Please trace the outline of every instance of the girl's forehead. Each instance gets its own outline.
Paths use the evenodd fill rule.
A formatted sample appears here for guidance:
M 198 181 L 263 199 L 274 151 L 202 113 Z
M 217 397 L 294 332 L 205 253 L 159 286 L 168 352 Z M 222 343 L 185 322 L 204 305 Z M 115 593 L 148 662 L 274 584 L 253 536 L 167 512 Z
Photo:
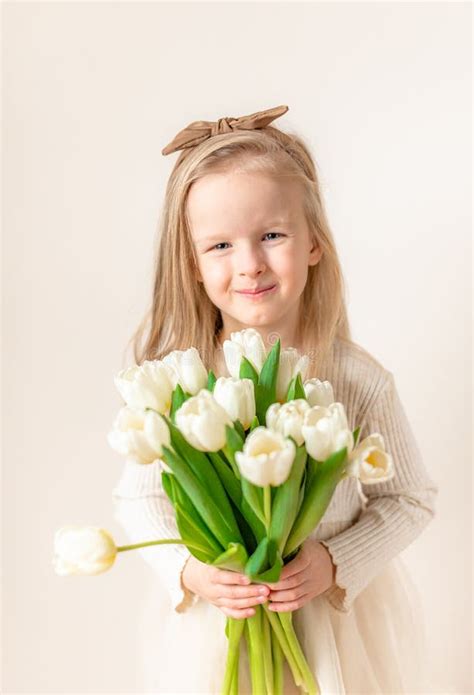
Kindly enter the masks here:
M 300 183 L 290 178 L 278 179 L 262 173 L 220 173 L 208 175 L 194 182 L 190 188 L 187 200 L 187 210 L 191 223 L 195 225 L 208 224 L 217 218 L 222 219 L 252 219 L 256 224 L 265 223 L 285 222 L 299 213 L 302 201 L 302 189 Z

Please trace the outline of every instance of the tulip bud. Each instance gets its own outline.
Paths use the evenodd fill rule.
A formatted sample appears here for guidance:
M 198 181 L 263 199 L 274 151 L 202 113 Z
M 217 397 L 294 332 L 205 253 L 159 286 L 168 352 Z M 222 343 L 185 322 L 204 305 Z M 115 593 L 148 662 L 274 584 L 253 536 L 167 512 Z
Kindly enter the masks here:
M 276 398 L 281 404 L 285 399 L 291 381 L 300 371 L 302 381 L 308 369 L 309 359 L 307 355 L 301 355 L 294 347 L 280 349 L 280 359 L 277 378 L 276 389 Z
M 371 484 L 388 481 L 394 476 L 393 461 L 391 455 L 384 450 L 384 440 L 382 435 L 378 433 L 373 433 L 360 442 L 352 452 L 349 457 L 349 464 L 346 471 L 348 476 L 357 477 L 364 484 Z
M 305 381 L 304 384 L 304 389 L 307 400 L 310 406 L 322 406 L 327 407 L 332 404 L 335 400 L 332 386 L 328 380 L 322 381 L 316 378 Z
M 262 426 L 258 426 L 250 433 L 244 444 L 243 451 L 235 453 L 235 460 L 242 476 L 258 487 L 278 486 L 284 483 L 289 476 L 296 452 L 296 447 L 293 441 L 280 433 Z
M 216 381 L 213 392 L 214 398 L 226 411 L 232 421 L 239 420 L 245 429 L 248 429 L 256 413 L 254 386 L 252 379 L 237 379 L 233 377 L 219 377 Z
M 138 463 L 147 464 L 151 463 L 162 456 L 162 445 L 170 445 L 170 433 L 167 424 L 159 414 L 152 410 L 132 409 L 125 405 L 119 412 L 116 418 L 112 429 L 109 433 L 107 438 L 111 447 L 120 454 L 134 458 Z
M 151 408 L 162 414 L 168 414 L 170 409 L 173 386 L 167 367 L 160 360 L 150 361 L 146 360 L 141 366 L 135 365 L 121 371 L 114 379 L 117 388 L 127 406 L 136 409 L 142 409 Z
M 225 425 L 233 426 L 233 422 L 225 410 L 207 389 L 202 389 L 198 394 L 187 399 L 175 413 L 175 421 L 176 425 L 188 442 L 195 448 L 201 451 L 215 452 L 223 448 L 226 443 Z
M 201 389 L 206 387 L 208 376 L 207 371 L 202 361 L 198 351 L 194 346 L 186 350 L 176 350 L 172 351 L 165 356 L 162 361 L 168 367 L 173 385 L 173 391 L 176 386 L 179 383 L 183 390 L 192 395 L 197 394 Z
M 55 554 L 53 560 L 54 569 L 57 574 L 62 576 L 69 575 L 96 575 L 109 569 L 114 563 L 117 552 L 117 547 L 112 537 L 106 530 L 95 527 L 66 526 L 58 530 L 55 535 L 54 544 Z
M 307 451 L 312 458 L 318 461 L 325 461 L 329 456 L 346 446 L 348 455 L 353 450 L 353 435 L 348 426 L 347 419 L 343 405 L 336 402 L 327 407 L 321 406 L 312 406 L 305 413 L 302 427 L 302 431 Z
M 303 443 L 304 439 L 301 430 L 305 413 L 310 407 L 306 400 L 302 399 L 296 399 L 282 404 L 278 403 L 274 403 L 267 409 L 266 416 L 266 423 L 267 427 L 280 432 L 285 437 L 291 436 L 299 447 Z
M 235 378 L 239 378 L 242 357 L 246 357 L 259 374 L 266 359 L 266 352 L 263 340 L 259 332 L 254 329 L 250 328 L 237 332 L 231 332 L 231 340 L 225 340 L 223 344 L 224 357 L 229 374 Z

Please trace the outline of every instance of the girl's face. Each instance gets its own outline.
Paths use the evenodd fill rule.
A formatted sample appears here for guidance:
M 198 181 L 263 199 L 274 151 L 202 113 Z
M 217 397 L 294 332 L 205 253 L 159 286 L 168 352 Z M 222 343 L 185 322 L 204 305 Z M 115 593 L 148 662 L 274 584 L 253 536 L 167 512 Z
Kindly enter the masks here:
M 220 309 L 223 321 L 222 339 L 228 338 L 231 332 L 253 327 L 265 334 L 278 333 L 282 338 L 282 345 L 292 345 L 297 324 L 300 298 L 305 287 L 309 266 L 317 264 L 322 255 L 319 247 L 311 240 L 303 209 L 302 186 L 293 180 L 278 181 L 262 173 L 228 173 L 207 175 L 191 185 L 187 205 L 187 211 L 198 264 L 198 280 L 203 283 L 207 294 L 215 306 Z M 263 293 L 251 294 L 262 288 L 269 289 Z

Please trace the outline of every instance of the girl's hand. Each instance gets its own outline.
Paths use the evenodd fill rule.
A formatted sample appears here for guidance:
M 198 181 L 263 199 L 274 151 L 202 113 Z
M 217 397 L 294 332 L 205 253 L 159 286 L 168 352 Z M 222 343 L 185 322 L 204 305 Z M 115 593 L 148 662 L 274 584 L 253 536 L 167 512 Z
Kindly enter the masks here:
M 296 557 L 283 568 L 278 582 L 273 584 L 265 583 L 271 590 L 268 600 L 268 609 L 275 611 L 293 611 L 303 606 L 313 598 L 324 592 L 331 587 L 334 581 L 336 568 L 328 551 L 321 543 L 312 539 L 306 539 Z
M 246 574 L 221 569 L 202 562 L 191 555 L 185 566 L 182 575 L 183 584 L 191 591 L 219 608 L 226 616 L 243 619 L 256 614 L 252 606 L 264 603 L 267 599 L 270 590 L 263 584 L 251 584 Z

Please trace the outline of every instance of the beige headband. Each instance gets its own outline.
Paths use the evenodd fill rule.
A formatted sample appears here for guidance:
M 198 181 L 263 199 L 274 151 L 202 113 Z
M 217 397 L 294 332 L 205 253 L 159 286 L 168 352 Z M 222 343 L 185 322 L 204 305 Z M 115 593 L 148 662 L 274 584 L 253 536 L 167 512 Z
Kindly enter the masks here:
M 175 151 L 195 146 L 212 136 L 230 132 L 234 130 L 245 130 L 260 129 L 265 127 L 275 119 L 287 112 L 289 107 L 285 105 L 281 105 L 273 108 L 237 118 L 231 117 L 227 117 L 221 118 L 216 121 L 195 121 L 191 123 L 185 128 L 177 133 L 173 139 L 162 151 L 162 155 L 167 155 Z

